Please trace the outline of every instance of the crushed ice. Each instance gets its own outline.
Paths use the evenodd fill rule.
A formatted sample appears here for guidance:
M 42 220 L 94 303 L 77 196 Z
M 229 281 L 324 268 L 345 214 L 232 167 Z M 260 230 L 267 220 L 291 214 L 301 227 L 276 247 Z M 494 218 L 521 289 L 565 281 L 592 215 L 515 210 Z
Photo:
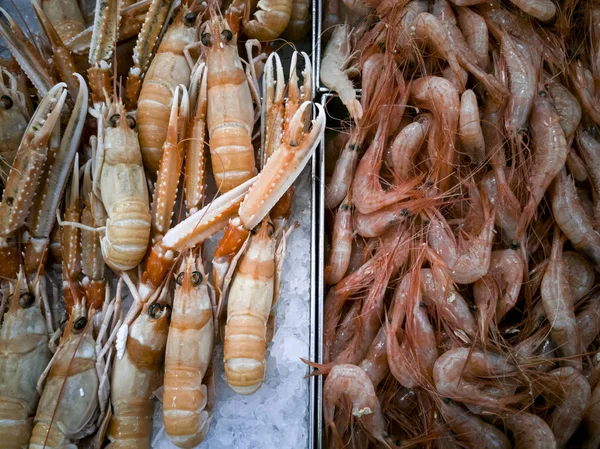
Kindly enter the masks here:
M 275 307 L 276 317 L 273 341 L 268 345 L 266 375 L 265 382 L 257 392 L 249 396 L 237 395 L 226 383 L 223 368 L 223 348 L 221 343 L 215 348 L 213 360 L 217 383 L 217 398 L 211 427 L 206 440 L 197 447 L 203 449 L 271 449 L 275 448 L 302 449 L 307 448 L 308 434 L 308 380 L 304 378 L 310 371 L 300 359 L 309 356 L 311 205 L 310 163 L 296 184 L 293 212 L 289 222 L 300 221 L 300 227 L 291 233 L 287 245 L 286 258 L 283 266 L 281 295 Z M 155 408 L 152 443 L 153 449 L 172 449 L 176 447 L 169 442 L 162 425 L 162 407 L 158 402 Z M 212 253 L 222 233 L 212 238 L 207 250 Z

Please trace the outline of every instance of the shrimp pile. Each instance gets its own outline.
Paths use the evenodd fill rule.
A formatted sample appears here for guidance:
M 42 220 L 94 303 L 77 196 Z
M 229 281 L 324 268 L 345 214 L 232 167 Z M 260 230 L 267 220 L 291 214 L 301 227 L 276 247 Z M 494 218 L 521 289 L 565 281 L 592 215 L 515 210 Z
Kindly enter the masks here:
M 313 104 L 312 67 L 308 53 L 293 51 L 286 79 L 278 53 L 267 42 L 284 33 L 297 41 L 305 38 L 310 4 L 304 0 L 261 2 L 253 9 L 248 1 L 223 7 L 217 0 L 207 2 L 162 0 L 97 1 L 93 16 L 86 18 L 75 0 L 30 0 L 43 32 L 38 36 L 25 31 L 0 7 L 0 37 L 12 56 L 0 65 L 0 447 L 42 449 L 83 447 L 150 448 L 156 395 L 162 402 L 162 425 L 169 440 L 181 449 L 201 445 L 210 428 L 216 396 L 215 375 L 223 376 L 233 391 L 245 396 L 258 391 L 267 375 L 266 356 L 274 305 L 279 299 L 286 242 L 297 223 L 291 221 L 295 183 L 323 137 L 325 126 L 324 108 Z M 204 248 L 204 242 L 225 229 L 214 255 Z M 214 369 L 214 348 L 222 344 L 224 369 Z
M 324 289 L 323 344 L 320 360 L 308 362 L 323 379 L 323 424 L 327 447 L 516 448 L 600 448 L 598 345 L 600 338 L 600 295 L 596 272 L 600 272 L 599 184 L 600 126 L 599 7 L 597 2 L 419 0 L 407 1 L 326 1 L 323 10 L 324 51 L 319 80 L 332 91 L 322 98 L 329 117 L 324 149 Z

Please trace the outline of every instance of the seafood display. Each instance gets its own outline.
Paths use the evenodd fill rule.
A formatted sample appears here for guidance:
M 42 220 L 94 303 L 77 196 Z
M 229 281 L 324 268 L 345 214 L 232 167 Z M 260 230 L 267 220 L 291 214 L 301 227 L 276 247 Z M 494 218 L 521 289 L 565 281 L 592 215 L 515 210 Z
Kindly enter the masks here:
M 290 430 L 286 441 L 329 448 L 600 448 L 600 288 L 600 16 L 597 0 L 342 0 L 322 0 L 315 11 L 307 0 L 122 0 L 27 0 L 28 19 L 0 7 L 0 139 L 0 448 L 292 447 L 283 440 L 254 441 L 237 428 L 260 425 L 265 408 L 284 423 L 295 416 L 317 434 L 303 437 Z M 313 269 L 313 284 L 283 318 L 285 322 L 302 321 L 311 332 L 307 358 L 286 349 L 299 343 L 279 330 L 285 278 Z M 296 388 L 285 360 L 292 358 L 306 390 L 306 409 L 321 400 L 322 414 L 271 404 L 273 379 Z M 305 229 L 313 219 L 313 244 L 302 261 L 290 246 L 302 215 Z M 313 209 L 302 199 L 297 182 L 313 155 Z M 312 46 L 305 46 L 313 14 L 319 15 Z M 227 431 L 230 437 L 213 444 L 211 435 Z M 253 419 L 241 424 L 237 404 Z
M 593 1 L 511 1 L 445 0 L 419 1 L 324 0 L 321 13 L 322 43 L 320 83 L 331 92 L 321 97 L 329 122 L 323 148 L 323 281 L 324 287 L 322 350 L 320 359 L 307 362 L 322 379 L 323 448 L 600 448 L 598 352 L 600 337 L 600 293 L 598 286 L 600 230 L 598 226 L 600 130 L 600 58 L 600 3 Z
M 253 395 L 271 374 L 266 364 L 267 345 L 274 337 L 274 306 L 280 297 L 288 237 L 300 225 L 291 219 L 295 184 L 323 137 L 325 125 L 324 107 L 313 103 L 312 66 L 307 52 L 292 51 L 284 75 L 282 59 L 269 42 L 283 34 L 301 41 L 309 30 L 310 10 L 307 2 L 261 4 L 155 0 L 94 2 L 96 6 L 70 0 L 30 0 L 39 35 L 0 7 L 0 39 L 7 51 L 0 64 L 0 188 L 0 448 L 151 447 L 154 423 L 158 418 L 163 435 L 176 447 L 191 448 L 203 444 L 211 426 L 217 395 L 214 377 L 221 376 L 236 395 Z M 207 247 L 224 230 L 214 254 Z M 161 402 L 159 418 L 154 415 L 155 402 Z M 298 357 L 295 363 L 306 372 L 307 368 Z

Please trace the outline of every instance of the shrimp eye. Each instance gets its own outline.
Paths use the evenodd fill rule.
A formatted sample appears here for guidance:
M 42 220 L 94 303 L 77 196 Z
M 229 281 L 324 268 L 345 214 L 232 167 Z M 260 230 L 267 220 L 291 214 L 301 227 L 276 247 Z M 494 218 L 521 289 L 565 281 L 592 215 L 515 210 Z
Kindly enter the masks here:
M 349 205 L 344 203 L 344 204 L 341 205 L 340 208 L 342 211 L 346 211 L 350 208 Z
M 443 399 L 444 403 L 449 404 L 451 403 L 451 399 L 446 397 L 446 398 Z
M 203 33 L 201 36 L 201 41 L 203 45 L 207 46 L 211 46 L 213 42 L 213 39 L 211 34 L 209 33 Z
M 24 292 L 26 293 L 21 293 L 19 297 L 19 303 L 20 307 L 24 308 L 28 308 L 33 304 L 34 300 L 34 296 L 33 294 L 29 292 Z
M 1 104 L 2 102 L 2 107 L 6 110 L 7 110 L 11 109 L 13 105 L 13 101 L 12 98 L 6 95 L 2 95 L 0 98 Z
M 191 273 L 191 281 L 194 286 L 196 286 L 201 283 L 202 277 L 200 273 L 201 272 L 195 271 Z
M 423 308 L 427 306 L 426 305 L 425 302 L 421 301 L 419 304 L 419 306 Z
M 87 318 L 84 316 L 79 318 L 73 323 L 73 330 L 76 331 L 80 331 L 85 328 L 85 327 L 87 324 Z
M 226 29 L 224 29 L 221 33 L 222 38 L 226 41 L 229 42 L 233 39 L 233 34 L 230 30 Z
M 426 187 L 429 188 L 433 187 L 434 183 L 431 181 L 427 181 L 425 184 Z
M 408 209 L 405 208 L 401 210 L 401 214 L 404 218 L 405 217 L 409 216 L 409 212 Z
M 176 278 L 176 282 L 178 285 L 182 285 L 185 273 L 186 272 L 180 272 Z
M 137 123 L 136 122 L 135 118 L 129 115 L 126 116 L 126 117 L 128 125 L 130 129 L 134 129 L 135 128 Z
M 114 114 L 109 118 L 109 122 L 112 127 L 116 127 L 118 125 L 120 117 L 120 114 Z
M 537 94 L 542 97 L 546 97 L 546 95 L 547 95 L 545 91 L 541 91 Z
M 415 65 L 416 64 L 412 61 L 409 61 L 408 64 L 408 68 L 412 70 L 413 68 L 414 70 Z
M 162 308 L 160 304 L 158 303 L 154 303 L 148 308 L 148 313 L 151 318 L 156 319 L 160 317 L 161 316 Z
M 469 307 L 469 310 L 473 312 L 474 312 L 478 309 L 477 308 L 475 304 L 471 304 Z
M 518 242 L 514 241 L 511 244 L 511 248 L 514 250 L 518 249 Z
M 271 237 L 274 235 L 275 231 L 274 225 L 272 223 L 268 223 L 268 227 L 267 231 L 270 238 Z
M 400 446 L 402 445 L 402 440 L 395 440 L 395 445 L 399 447 Z
M 189 13 L 185 14 L 184 19 L 185 23 L 190 26 L 193 25 L 197 17 L 197 13 L 193 12 L 187 12 Z
M 430 220 L 426 220 L 422 223 L 426 226 L 430 224 Z

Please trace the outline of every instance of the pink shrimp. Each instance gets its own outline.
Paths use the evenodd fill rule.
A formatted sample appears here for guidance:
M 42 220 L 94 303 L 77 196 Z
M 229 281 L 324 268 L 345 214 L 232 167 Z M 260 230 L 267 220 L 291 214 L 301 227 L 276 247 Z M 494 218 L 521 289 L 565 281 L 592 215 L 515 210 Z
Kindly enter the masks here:
M 509 378 L 517 373 L 517 368 L 507 361 L 506 357 L 490 352 L 484 352 L 478 349 L 458 348 L 447 351 L 435 362 L 433 374 L 435 384 L 438 392 L 442 395 L 463 403 L 474 413 L 478 414 L 487 413 L 497 413 L 504 410 L 514 400 L 515 382 Z M 493 383 L 494 376 L 501 376 L 501 380 Z
M 428 2 L 424 0 L 414 0 L 410 2 L 402 9 L 400 18 L 397 25 L 397 47 L 403 54 L 410 64 L 414 65 L 417 60 L 417 54 L 414 42 L 413 24 L 417 16 L 423 12 L 427 12 L 428 6 Z
M 552 207 L 554 218 L 561 230 L 577 250 L 587 257 L 594 265 L 596 271 L 600 271 L 600 235 L 595 231 L 591 220 L 584 210 L 575 188 L 574 183 L 563 169 L 558 175 L 555 183 L 554 194 L 552 200 Z
M 353 241 L 350 260 L 349 266 L 347 272 L 349 274 L 353 273 L 360 268 L 365 261 L 365 258 L 363 257 L 363 253 L 365 249 L 365 244 L 364 240 L 356 237 Z
M 357 270 L 346 277 L 335 286 L 331 288 L 327 294 L 324 305 L 323 348 L 323 358 L 325 362 L 329 362 L 336 335 L 336 327 L 342 314 L 343 305 L 350 295 L 358 291 L 361 286 L 369 285 L 372 282 L 375 270 L 379 262 L 378 258 L 371 258 Z
M 549 319 L 551 326 L 551 334 L 553 342 L 558 346 L 558 352 L 568 358 L 565 362 L 581 371 L 582 365 L 581 355 L 582 351 L 581 339 L 574 312 L 574 303 L 568 281 L 567 269 L 562 256 L 563 241 L 557 227 L 553 238 L 552 251 L 549 264 L 545 271 L 541 286 L 541 294 L 545 312 Z
M 575 136 L 580 155 L 587 169 L 587 171 L 594 194 L 595 201 L 594 204 L 594 218 L 600 218 L 600 142 L 597 140 L 588 132 L 581 127 L 576 130 Z
M 576 317 L 578 327 L 580 331 L 582 346 L 584 350 L 588 348 L 600 333 L 600 293 L 595 293 L 583 310 L 578 313 Z
M 404 248 L 406 236 L 405 232 L 397 232 L 391 237 L 383 236 L 376 254 L 362 265 L 359 269 L 347 276 L 335 286 L 330 289 L 327 295 L 324 307 L 323 358 L 327 364 L 331 359 L 331 351 L 336 335 L 335 329 L 341 317 L 344 303 L 350 296 L 361 288 L 373 284 L 369 297 L 371 301 L 367 306 L 366 301 L 359 322 L 360 326 L 365 325 L 364 330 L 372 333 L 371 340 L 365 342 L 360 333 L 352 340 L 354 343 L 353 348 L 345 348 L 350 352 L 355 351 L 358 344 L 362 345 L 355 356 L 360 358 L 356 363 L 360 362 L 364 354 L 358 354 L 361 348 L 365 352 L 378 329 L 371 329 L 367 324 L 371 326 L 378 326 L 372 312 L 377 312 L 378 307 L 383 307 L 383 294 L 387 285 L 385 278 L 388 272 L 390 277 L 406 260 L 408 248 Z M 344 357 L 348 357 L 351 355 L 345 352 Z M 374 289 L 378 280 L 378 290 Z M 365 335 L 366 341 L 369 335 Z
M 349 77 L 357 72 L 356 68 L 352 66 L 353 56 L 350 37 L 351 31 L 350 25 L 346 24 L 341 24 L 334 27 L 332 35 L 324 51 L 321 65 L 320 78 L 322 83 L 329 88 L 337 93 L 349 112 L 352 119 L 356 121 L 364 114 L 360 103 L 356 97 L 356 91 Z M 357 4 L 362 2 L 356 1 Z
M 449 65 L 442 70 L 442 77 L 452 83 L 460 94 L 466 90 L 469 77 L 469 72 L 461 68 L 456 73 Z
M 369 214 L 362 214 L 359 212 L 355 212 L 354 227 L 359 236 L 367 237 L 377 237 L 384 234 L 388 229 L 398 226 L 417 214 L 431 207 L 434 207 L 439 200 L 436 198 L 418 198 L 418 199 L 400 202 Z
M 377 335 L 371 344 L 364 359 L 358 366 L 363 369 L 370 379 L 375 387 L 385 378 L 389 371 L 386 347 L 386 336 L 385 329 L 382 325 Z
M 389 252 L 384 258 L 384 262 L 378 270 L 374 274 L 374 280 L 367 297 L 363 302 L 361 312 L 357 320 L 357 330 L 354 335 L 352 340 L 342 353 L 331 363 L 329 367 L 323 367 L 320 371 L 325 372 L 332 366 L 347 363 L 359 364 L 364 358 L 381 325 L 381 320 L 383 312 L 385 293 L 390 279 L 392 275 L 398 268 L 397 262 L 392 261 L 401 253 L 400 264 L 404 264 L 408 257 L 409 249 L 406 244 L 408 241 L 407 233 L 399 232 L 393 248 L 388 250 Z
M 386 343 L 389 367 L 391 372 L 401 385 L 408 388 L 425 385 L 431 382 L 433 367 L 438 355 L 435 333 L 427 315 L 425 305 L 422 301 L 421 288 L 420 269 L 417 262 L 416 268 L 406 275 L 396 289 L 392 305 L 392 318 L 391 323 L 386 323 Z M 402 345 L 398 342 L 397 338 L 400 328 L 406 319 Z
M 416 384 L 413 377 L 407 368 L 407 364 L 406 355 L 398 342 L 396 335 L 399 331 L 406 317 L 407 305 L 409 294 L 414 293 L 409 290 L 413 287 L 411 281 L 411 275 L 407 273 L 395 289 L 391 307 L 391 316 L 385 324 L 386 348 L 390 370 L 399 383 L 407 388 L 413 388 Z
M 344 433 L 335 427 L 334 418 L 335 406 L 348 401 L 351 405 L 351 414 L 360 424 L 364 431 L 387 448 L 391 448 L 391 443 L 387 434 L 383 414 L 373 384 L 365 372 L 357 366 L 345 364 L 334 367 L 326 378 L 323 388 L 323 418 L 330 431 L 335 433 L 339 437 Z
M 482 163 L 485 159 L 485 143 L 481 126 L 481 122 L 475 93 L 469 89 L 464 91 L 461 97 L 459 123 L 459 137 L 463 150 L 470 158 L 475 163 Z
M 507 33 L 503 31 L 499 31 L 501 46 L 501 53 L 507 68 L 511 95 L 505 113 L 505 125 L 510 137 L 514 137 L 526 127 L 532 108 L 535 95 L 537 76 L 537 72 L 535 68 L 534 62 L 525 48 L 520 49 L 514 39 Z
M 450 175 L 454 169 L 455 143 L 460 111 L 460 103 L 457 89 L 450 82 L 443 78 L 433 76 L 420 78 L 412 84 L 412 98 L 416 106 L 431 111 L 434 115 L 434 119 L 438 132 L 434 134 L 430 133 L 429 145 L 433 146 L 436 150 L 437 156 L 434 161 L 433 177 L 441 191 L 446 191 L 450 184 Z
M 509 310 L 513 308 L 517 301 L 523 280 L 524 263 L 519 254 L 511 249 L 492 251 L 490 267 L 487 274 L 481 279 L 476 281 L 473 287 L 473 292 L 483 336 L 487 335 L 490 319 L 493 318 L 498 324 Z
M 421 148 L 426 139 L 433 117 L 431 114 L 424 114 L 402 129 L 396 136 L 390 145 L 391 167 L 395 176 L 401 180 L 405 180 L 410 177 L 410 173 L 414 165 L 414 158 Z
M 586 113 L 596 124 L 600 125 L 600 104 L 594 94 L 595 90 L 594 79 L 592 73 L 584 64 L 582 60 L 576 60 L 570 65 L 571 69 L 569 74 L 571 83 L 575 92 L 579 98 L 581 105 Z
M 564 448 L 570 438 L 576 431 L 583 417 L 585 411 L 590 401 L 591 393 L 590 385 L 582 374 L 572 367 L 566 366 L 552 371 L 548 374 L 548 378 L 543 380 L 545 383 L 544 388 L 551 392 L 550 401 L 556 405 L 548 420 L 549 427 L 551 428 L 555 436 L 558 449 Z
M 473 414 L 448 398 L 445 398 L 440 405 L 440 410 L 447 424 L 456 435 L 459 440 L 465 443 L 467 447 L 486 449 L 511 449 L 511 445 L 505 434 L 495 427 L 485 422 L 480 417 Z
M 517 237 L 521 240 L 527 226 L 533 217 L 539 204 L 551 182 L 565 165 L 568 149 L 564 133 L 560 124 L 558 113 L 549 100 L 546 92 L 541 86 L 538 94 L 535 96 L 530 124 L 534 149 L 534 153 L 531 159 L 526 180 L 529 193 L 529 198 L 523 210 L 517 231 Z
M 594 269 L 588 261 L 578 253 L 573 251 L 563 251 L 563 259 L 567 269 L 568 283 L 575 303 L 587 295 L 595 285 L 595 273 Z
M 548 331 L 547 327 L 543 327 L 524 340 L 515 345 L 514 350 L 514 354 L 517 359 L 525 361 L 533 357 L 538 359 L 540 358 L 553 360 L 555 356 L 554 351 L 554 347 L 548 335 Z M 548 371 L 548 366 L 553 366 L 548 364 L 540 363 L 537 370 L 544 371 Z
M 585 212 L 590 218 L 594 218 L 594 205 L 587 191 L 581 187 L 577 187 L 576 191 L 583 208 Z M 571 174 L 574 180 L 576 180 L 573 174 Z
M 325 190 L 325 207 L 332 209 L 338 206 L 343 200 L 348 193 L 354 174 L 358 160 L 362 144 L 367 134 L 358 127 L 354 127 L 352 131 L 350 138 L 344 147 L 335 165 L 334 171 Z
M 349 194 L 339 208 L 336 214 L 333 230 L 332 246 L 328 263 L 325 269 L 325 282 L 328 284 L 336 284 L 342 279 L 346 272 L 349 264 L 353 237 L 352 220 L 352 206 L 350 194 Z
M 422 13 L 414 20 L 415 32 L 416 36 L 425 40 L 440 53 L 443 58 L 447 60 L 457 75 L 460 71 L 460 67 L 462 67 L 472 74 L 484 85 L 487 90 L 489 95 L 501 99 L 507 94 L 506 90 L 492 75 L 488 74 L 478 66 L 477 58 L 468 46 L 458 27 L 450 22 L 443 22 L 431 14 L 427 13 Z
M 582 159 L 578 155 L 572 147 L 568 150 L 566 165 L 570 173 L 577 182 L 585 182 L 588 178 L 588 174 L 587 170 L 586 165 Z M 593 212 L 593 205 L 592 210 Z
M 483 3 L 477 8 L 486 20 L 489 25 L 495 25 L 524 42 L 531 43 L 530 48 L 541 49 L 545 61 L 554 66 L 563 68 L 566 64 L 566 54 L 563 43 L 558 36 L 554 38 L 550 33 L 544 33 L 543 38 L 536 30 L 528 18 L 510 11 L 498 2 L 493 1 Z
M 441 217 L 433 217 L 429 226 L 428 236 L 430 246 L 446 263 L 451 272 L 452 279 L 459 284 L 469 284 L 484 276 L 488 271 L 490 264 L 494 234 L 494 226 L 495 210 L 489 211 L 489 204 L 484 199 L 483 203 L 484 223 L 478 235 L 465 239 L 460 237 L 457 243 L 447 222 Z
M 543 419 L 536 415 L 524 412 L 520 412 L 515 414 L 507 414 L 504 419 L 505 426 L 512 431 L 515 442 L 513 449 L 556 449 L 556 440 L 552 431 L 548 425 Z
M 550 0 L 510 0 L 512 3 L 524 12 L 541 21 L 549 21 L 553 19 L 556 15 L 557 9 L 554 3 Z
M 456 18 L 452 9 L 451 4 L 444 0 L 435 0 L 431 6 L 431 14 L 443 22 L 448 22 L 456 25 Z
M 355 214 L 354 227 L 358 235 L 368 238 L 380 236 L 389 228 L 405 222 L 411 215 L 403 202 L 398 203 L 379 210 L 370 214 L 362 214 L 358 212 Z
M 454 335 L 458 336 L 461 340 L 468 339 L 468 335 L 474 335 L 476 330 L 476 323 L 467 303 L 463 297 L 456 290 L 453 286 L 450 278 L 449 271 L 441 258 L 432 251 L 429 251 L 428 256 L 432 269 L 421 269 L 421 286 L 424 300 L 428 306 L 432 306 L 442 321 Z
M 486 149 L 487 156 L 495 170 L 504 169 L 506 163 L 506 159 L 504 145 L 504 113 L 506 106 L 506 101 L 489 96 L 484 101 L 484 107 L 482 117 L 482 128 Z M 498 51 L 493 51 L 493 65 L 496 78 L 504 85 L 508 85 L 508 76 L 505 64 Z
M 516 248 L 518 242 L 516 234 L 521 211 L 519 207 L 512 202 L 503 200 L 501 196 L 495 171 L 490 171 L 483 179 L 480 184 L 480 188 L 485 194 L 491 205 L 496 210 L 495 219 L 495 226 L 499 229 L 504 240 L 509 244 Z M 503 174 L 505 169 L 501 169 Z
M 545 83 L 548 93 L 554 105 L 559 116 L 559 120 L 569 146 L 573 140 L 574 136 L 582 117 L 582 111 L 576 96 L 574 95 L 558 81 L 548 75 L 549 79 Z
M 369 147 L 361 159 L 357 168 L 352 186 L 354 202 L 357 211 L 364 214 L 368 214 L 386 207 L 408 198 L 420 196 L 420 193 L 414 189 L 420 181 L 420 177 L 416 177 L 401 184 L 394 185 L 387 190 L 384 190 L 380 182 L 379 168 L 381 164 L 383 152 L 385 146 L 387 125 L 388 127 L 391 114 L 386 114 L 380 122 L 377 133 Z
M 356 300 L 345 314 L 336 331 L 332 349 L 331 357 L 334 359 L 346 348 L 352 339 L 354 334 L 356 331 L 357 318 L 359 314 L 362 304 L 360 300 Z
M 481 69 L 486 70 L 489 65 L 489 46 L 488 29 L 484 19 L 478 14 L 469 8 L 463 6 L 459 6 L 458 2 L 454 2 L 457 6 L 456 10 L 458 18 L 458 25 L 461 30 L 466 42 L 468 46 L 476 56 L 477 62 Z M 467 2 L 474 0 L 466 0 Z M 466 1 L 464 0 L 456 0 L 459 1 Z

